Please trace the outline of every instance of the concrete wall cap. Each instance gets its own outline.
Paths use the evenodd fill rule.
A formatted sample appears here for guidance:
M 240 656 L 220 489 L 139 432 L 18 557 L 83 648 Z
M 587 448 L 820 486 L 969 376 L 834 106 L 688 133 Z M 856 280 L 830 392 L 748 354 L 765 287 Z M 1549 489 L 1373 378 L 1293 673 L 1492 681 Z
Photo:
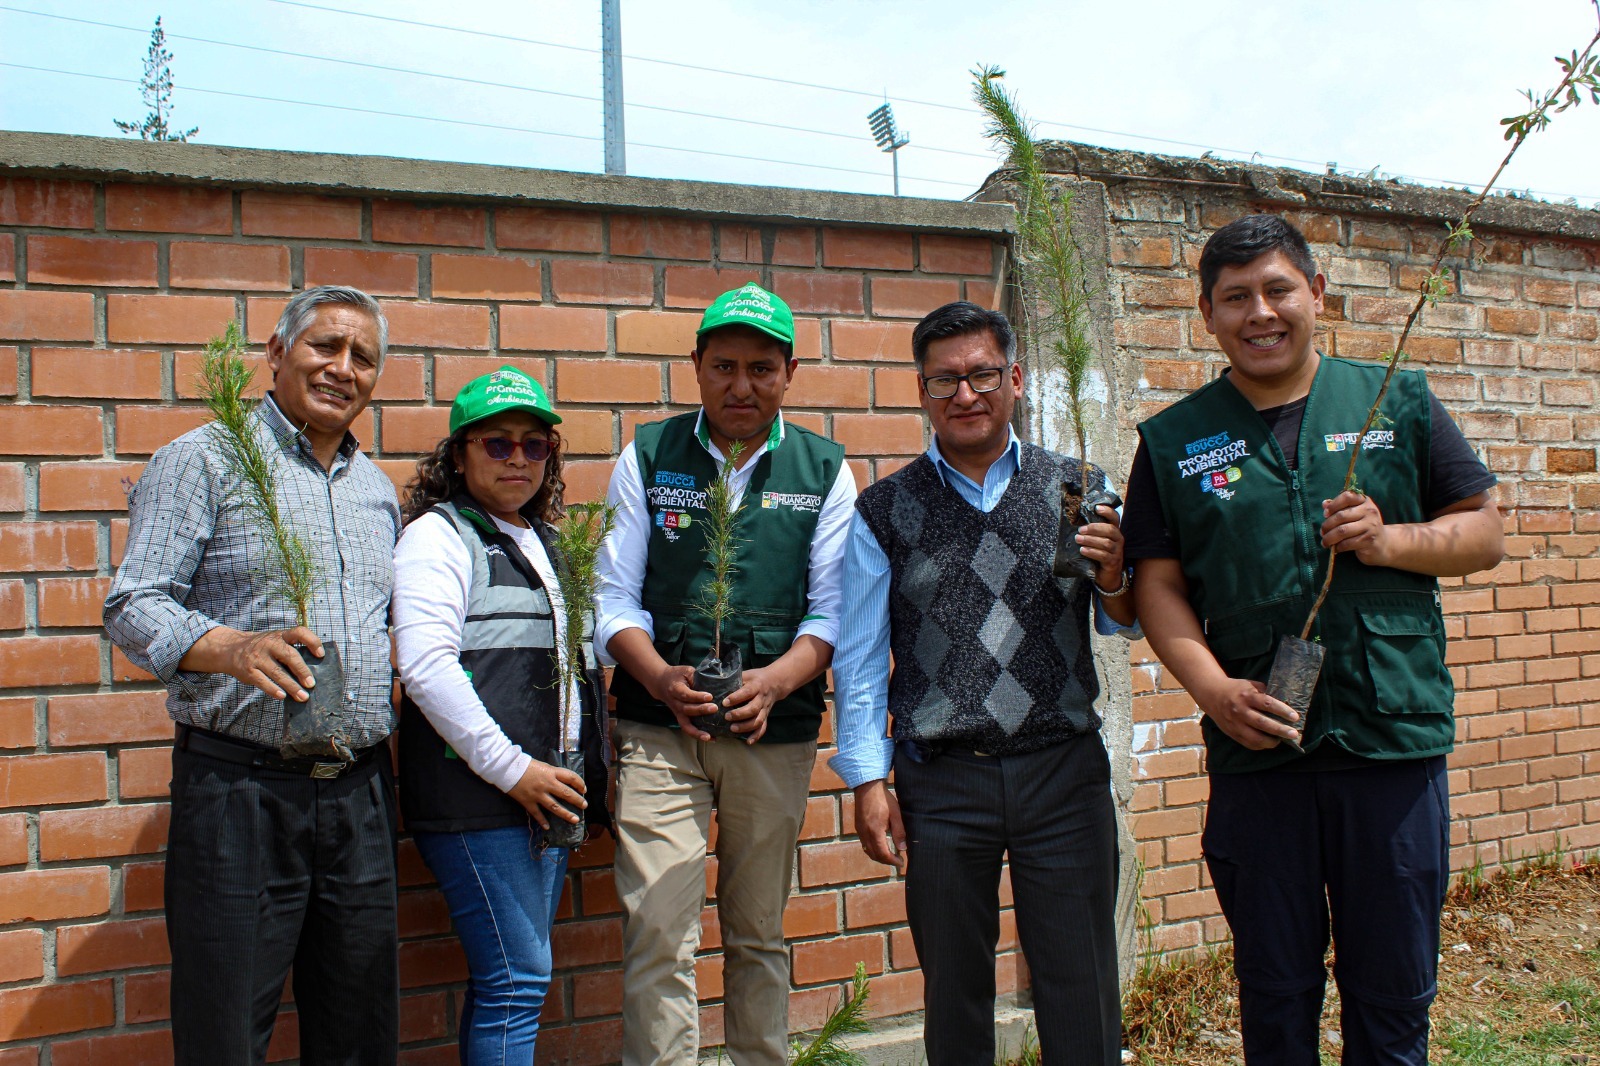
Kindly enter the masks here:
M 832 192 L 724 183 L 634 177 L 390 157 L 283 151 L 0 130 L 0 175 L 69 179 L 185 183 L 430 200 L 475 201 L 618 210 L 667 211 L 703 217 L 758 221 L 875 226 L 954 233 L 1009 235 L 1015 231 L 1014 212 L 1009 205 Z
M 1230 160 L 1177 156 L 1113 149 L 1067 141 L 1044 141 L 1039 146 L 1047 169 L 1054 174 L 1108 183 L 1227 186 L 1243 190 L 1254 199 L 1283 207 L 1346 214 L 1455 221 L 1478 192 L 1342 174 L 1322 174 L 1284 167 L 1271 167 Z M 1492 194 L 1474 216 L 1474 228 L 1572 240 L 1600 241 L 1600 210 Z M 975 198 L 996 197 L 1008 174 L 1002 169 L 991 175 Z

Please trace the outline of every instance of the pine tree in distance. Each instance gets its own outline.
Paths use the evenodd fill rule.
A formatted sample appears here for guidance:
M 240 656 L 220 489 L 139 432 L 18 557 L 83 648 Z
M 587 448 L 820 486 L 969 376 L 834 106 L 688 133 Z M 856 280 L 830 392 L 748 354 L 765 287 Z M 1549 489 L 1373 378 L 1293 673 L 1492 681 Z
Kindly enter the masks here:
M 170 124 L 174 107 L 171 99 L 174 85 L 171 68 L 173 56 L 167 49 L 164 30 L 159 15 L 153 28 L 140 82 L 141 95 L 146 105 L 151 109 L 143 121 L 113 120 L 118 130 L 126 134 L 134 134 L 147 141 L 187 142 L 198 133 L 198 126 L 184 131 L 174 131 Z

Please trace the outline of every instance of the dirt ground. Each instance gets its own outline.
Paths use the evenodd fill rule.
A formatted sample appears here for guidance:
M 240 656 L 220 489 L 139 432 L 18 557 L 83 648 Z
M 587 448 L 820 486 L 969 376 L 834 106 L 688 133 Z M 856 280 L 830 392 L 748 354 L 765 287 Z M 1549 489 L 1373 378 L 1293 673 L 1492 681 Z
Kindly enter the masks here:
M 1433 1008 L 1430 1062 L 1454 1066 L 1600 1066 L 1600 864 L 1559 857 L 1493 876 L 1470 874 L 1454 889 L 1443 913 L 1438 997 Z M 1124 1016 L 1129 1045 L 1142 1066 L 1219 1066 L 1242 1063 L 1236 998 L 1229 954 L 1224 951 L 1202 959 L 1150 968 L 1133 986 Z M 1323 1020 L 1322 1060 L 1330 1066 L 1339 1062 L 1338 996 L 1331 983 Z

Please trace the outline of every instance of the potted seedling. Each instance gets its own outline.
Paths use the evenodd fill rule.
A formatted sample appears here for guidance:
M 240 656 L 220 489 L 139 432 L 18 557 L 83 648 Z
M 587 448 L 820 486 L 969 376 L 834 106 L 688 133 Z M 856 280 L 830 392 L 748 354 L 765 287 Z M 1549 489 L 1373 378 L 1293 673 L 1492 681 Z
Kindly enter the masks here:
M 555 527 L 555 559 L 566 609 L 561 636 L 563 651 L 558 672 L 560 719 L 559 748 L 550 752 L 546 761 L 584 777 L 585 755 L 578 743 L 582 707 L 578 689 L 586 689 L 598 714 L 606 697 L 593 650 L 594 614 L 598 555 L 615 524 L 616 506 L 611 504 L 569 504 L 564 517 Z M 545 837 L 550 846 L 576 848 L 585 842 L 588 830 L 583 809 L 562 804 L 580 819 L 575 823 L 553 818 Z
M 1391 423 L 1380 409 L 1400 361 L 1405 358 L 1405 343 L 1425 307 L 1436 303 L 1451 291 L 1450 276 L 1440 267 L 1448 254 L 1468 247 L 1474 236 L 1469 223 L 1529 134 L 1548 127 L 1551 115 L 1577 105 L 1585 94 L 1600 105 L 1600 58 L 1593 54 L 1600 39 L 1598 30 L 1581 55 L 1575 51 L 1568 57 L 1554 57 L 1564 75 L 1556 87 L 1540 98 L 1531 90 L 1523 93 L 1533 109 L 1501 120 L 1510 147 L 1484 188 L 1471 202 L 1457 223 L 1448 224 L 1448 232 L 1420 285 L 1417 298 L 1406 319 L 1396 349 L 1390 354 L 1387 371 L 1378 393 L 1350 449 L 1351 455 L 1342 490 L 1360 492 L 1357 467 L 1367 435 L 1375 426 Z M 1325 654 L 1323 646 L 1311 638 L 1313 625 L 1331 589 L 1338 554 L 1330 552 L 1324 579 L 1299 636 L 1282 636 L 1267 682 L 1267 692 L 1296 710 L 1300 717 L 1297 727 L 1303 735 L 1307 715 Z M 1286 745 L 1299 752 L 1299 743 L 1285 740 Z
M 1097 468 L 1085 466 L 1082 470 L 1088 485 L 1070 477 L 1061 484 L 1061 506 L 1053 570 L 1056 577 L 1094 579 L 1097 571 L 1097 564 L 1083 556 L 1075 536 L 1084 525 L 1101 520 L 1097 513 L 1099 506 L 1120 507 L 1123 501 L 1107 484 L 1103 473 Z
M 737 499 L 730 481 L 743 451 L 742 443 L 732 442 L 721 472 L 708 484 L 704 536 L 704 557 L 711 574 L 697 607 L 713 624 L 713 641 L 709 652 L 695 669 L 692 683 L 694 690 L 709 693 L 718 708 L 715 712 L 696 719 L 696 724 L 712 736 L 731 734 L 731 728 L 726 716 L 725 699 L 742 686 L 741 650 L 736 644 L 724 647 L 721 629 L 732 613 L 733 576 L 736 570 L 735 555 L 739 543 L 733 532 L 743 502 Z
M 974 69 L 974 98 L 987 117 L 986 136 L 1004 155 L 1019 195 L 1016 245 L 1019 270 L 1028 283 L 1032 298 L 1022 301 L 1027 336 L 1033 338 L 1032 355 L 1040 369 L 1058 373 L 1063 389 L 1065 412 L 1081 459 L 1087 465 L 1088 388 L 1097 353 L 1089 328 L 1090 285 L 1073 228 L 1071 187 L 1051 180 L 1035 142 L 1033 126 L 1018 107 L 1014 96 L 999 83 L 1003 72 L 989 65 Z M 1083 557 L 1075 537 L 1083 525 L 1099 520 L 1098 506 L 1120 507 L 1122 500 L 1106 483 L 1103 472 L 1084 466 L 1082 480 L 1070 476 L 1061 482 L 1061 508 L 1053 572 L 1057 577 L 1094 579 L 1096 565 Z
M 260 401 L 246 398 L 255 373 L 243 361 L 244 340 L 237 322 L 230 322 L 223 335 L 207 342 L 202 374 L 202 390 L 229 474 L 229 501 L 241 509 L 265 540 L 267 554 L 264 569 L 271 578 L 271 593 L 289 601 L 299 626 L 308 627 L 310 603 L 321 579 L 305 541 L 293 527 L 277 496 L 277 450 L 265 446 L 260 435 L 260 424 L 252 417 Z M 284 734 L 279 751 L 284 758 L 311 757 L 350 761 L 354 757 L 349 745 L 343 704 L 345 685 L 338 645 L 333 641 L 322 641 L 324 654 L 320 659 L 296 645 L 313 679 L 306 702 L 283 697 Z

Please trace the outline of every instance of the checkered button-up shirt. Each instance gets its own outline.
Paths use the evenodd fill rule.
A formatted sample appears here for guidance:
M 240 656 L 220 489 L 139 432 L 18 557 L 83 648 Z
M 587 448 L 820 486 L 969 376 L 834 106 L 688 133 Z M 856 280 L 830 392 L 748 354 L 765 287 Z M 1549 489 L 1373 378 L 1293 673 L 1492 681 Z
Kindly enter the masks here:
M 249 632 L 293 628 L 298 619 L 268 568 L 268 540 L 243 511 L 212 425 L 184 435 L 155 454 L 129 498 L 130 527 L 125 557 L 112 584 L 104 615 L 108 636 L 137 664 L 167 683 L 169 713 L 176 722 L 216 731 L 276 749 L 282 741 L 284 725 L 280 703 L 225 674 L 203 674 L 180 670 L 178 664 L 198 638 L 218 624 Z M 330 469 L 324 470 L 307 441 L 268 398 L 254 416 L 261 439 L 276 460 L 280 508 L 309 548 L 318 576 L 307 624 L 324 641 L 337 641 L 345 673 L 345 705 L 352 747 L 380 743 L 392 730 L 391 673 L 387 615 L 400 519 L 393 485 L 347 434 Z

